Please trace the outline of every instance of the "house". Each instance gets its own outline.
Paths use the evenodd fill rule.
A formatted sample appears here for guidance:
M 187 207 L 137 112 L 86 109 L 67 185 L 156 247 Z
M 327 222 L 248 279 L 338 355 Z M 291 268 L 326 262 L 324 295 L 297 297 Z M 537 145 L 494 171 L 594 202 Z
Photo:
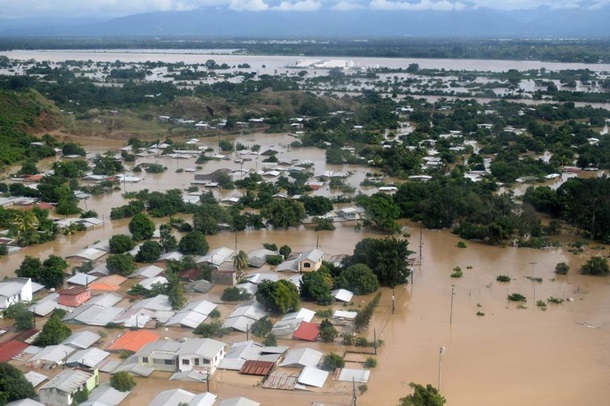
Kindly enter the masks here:
M 91 291 L 87 287 L 79 286 L 75 286 L 70 288 L 63 290 L 59 292 L 59 299 L 58 301 L 60 305 L 72 307 L 77 307 L 79 306 L 91 298 Z
M 217 396 L 208 392 L 197 394 L 181 389 L 170 389 L 172 390 L 161 391 L 147 406 L 181 406 L 179 405 L 188 406 L 212 406 L 217 401 Z
M 218 406 L 260 406 L 260 403 L 249 399 L 244 397 L 239 397 L 235 398 L 225 399 L 218 404 Z
M 135 354 L 138 364 L 146 366 L 155 370 L 171 372 L 183 372 L 194 371 L 205 372 L 212 374 L 225 356 L 225 344 L 216 340 L 206 338 L 204 339 L 191 339 L 183 342 L 171 341 L 159 341 L 148 344 Z
M 228 285 L 232 286 L 236 284 L 239 277 L 244 272 L 239 272 L 234 269 L 213 269 L 211 275 L 212 283 L 222 285 Z
M 126 351 L 137 352 L 148 344 L 158 341 L 160 337 L 157 333 L 145 330 L 134 330 L 127 332 L 121 336 L 108 347 L 107 346 L 107 351 L 114 352 Z
M 316 248 L 314 248 L 292 256 L 286 261 L 277 266 L 276 272 L 288 271 L 297 272 L 308 272 L 317 271 L 322 264 L 323 256 L 324 252 Z
M 11 305 L 20 302 L 28 302 L 32 300 L 33 290 L 32 282 L 30 278 L 12 278 L 0 282 L 0 309 L 6 309 Z
M 52 345 L 45 347 L 26 362 L 26 366 L 31 367 L 38 367 L 42 365 L 47 368 L 52 368 L 58 365 L 64 364 L 64 359 L 77 350 L 74 348 L 66 345 L 60 344 L 58 345 Z
M 364 213 L 364 209 L 357 207 L 348 207 L 338 210 L 337 215 L 341 218 L 347 221 L 359 220 L 363 218 L 362 217 Z
M 48 406 L 68 406 L 73 404 L 75 394 L 80 390 L 85 389 L 89 391 L 95 388 L 99 383 L 99 375 L 97 369 L 91 373 L 76 369 L 63 371 L 40 388 L 39 393 L 39 397 L 41 402 Z

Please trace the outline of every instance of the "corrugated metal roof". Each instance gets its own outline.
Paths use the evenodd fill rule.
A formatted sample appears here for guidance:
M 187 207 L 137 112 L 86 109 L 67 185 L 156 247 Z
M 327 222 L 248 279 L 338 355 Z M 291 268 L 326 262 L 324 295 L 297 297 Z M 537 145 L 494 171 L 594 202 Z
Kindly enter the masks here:
M 57 390 L 62 392 L 71 394 L 75 392 L 87 382 L 93 375 L 84 371 L 74 369 L 76 370 L 65 370 L 41 387 L 39 391 L 53 390 Z
M 80 349 L 84 349 L 88 348 L 96 342 L 101 339 L 100 335 L 94 332 L 90 331 L 81 331 L 73 334 L 63 341 L 62 344 L 69 345 L 76 348 Z
M 14 357 L 18 355 L 30 346 L 25 343 L 19 341 L 13 340 L 14 341 L 5 342 L 0 344 L 0 362 L 5 362 L 10 360 Z
M 190 339 L 186 341 L 182 342 L 180 348 L 177 353 L 179 355 L 189 355 L 193 354 L 202 356 L 208 358 L 212 358 L 225 348 L 225 343 L 213 339 L 207 338 L 200 339 Z
M 354 296 L 353 292 L 343 289 L 337 289 L 332 291 L 333 296 L 336 300 L 346 302 L 350 302 Z
M 271 389 L 290 390 L 294 390 L 296 384 L 298 379 L 299 374 L 292 374 L 282 371 L 275 371 L 270 374 L 262 385 L 263 388 Z
M 321 359 L 323 355 L 321 352 L 308 348 L 299 348 L 297 349 L 292 349 L 288 351 L 284 360 L 280 365 L 281 366 L 305 367 L 308 366 L 317 366 Z
M 254 360 L 247 360 L 244 364 L 240 370 L 240 373 L 250 375 L 264 376 L 268 376 L 272 371 L 276 364 L 273 362 Z
M 87 368 L 93 368 L 102 362 L 106 358 L 110 355 L 110 353 L 96 348 L 87 348 L 89 349 L 80 350 L 70 355 L 66 361 L 66 364 L 76 366 L 81 365 Z
M 239 398 L 234 398 L 222 400 L 218 405 L 219 406 L 260 406 L 260 403 L 243 397 L 237 397 Z
M 60 363 L 68 356 L 76 350 L 69 346 L 59 344 L 45 347 L 31 358 L 27 363 L 35 365 L 39 363 L 50 363 L 55 364 Z
M 109 346 L 107 348 L 108 351 L 115 351 L 126 350 L 134 352 L 138 351 L 147 344 L 153 342 L 157 341 L 160 337 L 158 334 L 150 331 L 142 330 L 138 330 L 136 331 L 129 331 L 124 334 Z
M 282 318 L 282 320 L 286 320 L 301 319 L 307 322 L 311 322 L 316 313 L 315 311 L 304 308 L 301 308 L 298 312 L 294 312 L 288 313 Z
M 24 376 L 28 382 L 30 382 L 34 388 L 41 384 L 43 382 L 49 378 L 47 376 L 37 372 L 33 371 L 28 371 L 28 372 L 24 374 Z
M 367 383 L 369 379 L 371 370 L 357 369 L 342 368 L 338 368 L 333 372 L 332 380 L 346 382 Z
M 44 404 L 31 399 L 22 399 L 20 400 L 19 400 L 7 403 L 6 406 L 45 406 Z
M 182 403 L 189 404 L 191 400 L 195 397 L 195 394 L 182 389 L 173 389 L 160 392 L 147 406 L 163 406 L 178 405 Z
M 82 403 L 81 402 L 81 406 L 86 406 L 89 402 L 93 403 L 100 402 L 107 406 L 118 406 L 132 391 L 121 392 L 111 387 L 109 383 L 104 383 L 99 386 L 91 391 L 88 398 L 88 402 Z
M 293 338 L 307 341 L 316 342 L 320 331 L 320 327 L 318 325 L 304 321 L 303 321 L 296 330 L 293 334 Z
M 309 386 L 319 387 L 319 388 L 323 387 L 325 382 L 328 377 L 329 373 L 328 371 L 324 371 L 314 367 L 305 367 L 299 376 L 298 383 Z
M 91 275 L 84 273 L 76 273 L 76 274 L 68 279 L 67 278 L 67 283 L 70 284 L 84 286 L 89 284 L 98 279 L 98 276 Z
M 211 393 L 207 392 L 199 394 L 198 394 L 193 398 L 189 404 L 189 406 L 213 406 L 217 399 L 217 396 Z
M 149 265 L 138 269 L 133 273 L 129 276 L 129 278 L 140 277 L 149 278 L 154 277 L 158 275 L 164 271 L 164 269 L 155 265 Z

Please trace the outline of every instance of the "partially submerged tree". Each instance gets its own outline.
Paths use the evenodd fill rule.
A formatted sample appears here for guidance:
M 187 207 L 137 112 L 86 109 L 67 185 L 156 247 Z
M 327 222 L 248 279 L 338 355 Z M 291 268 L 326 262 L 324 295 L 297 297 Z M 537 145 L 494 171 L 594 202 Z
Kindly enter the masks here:
M 71 330 L 62 321 L 60 314 L 56 313 L 52 313 L 51 317 L 48 320 L 43 327 L 40 334 L 37 337 L 33 343 L 33 345 L 44 347 L 51 345 L 57 345 L 63 341 L 71 335 Z
M 280 313 L 284 314 L 291 311 L 298 311 L 301 305 L 300 301 L 298 288 L 291 282 L 287 280 L 281 280 L 273 282 L 268 280 L 265 280 L 258 285 L 258 290 L 256 294 L 256 299 L 268 309 L 275 313 Z
M 409 386 L 414 389 L 414 393 L 400 399 L 398 406 L 442 406 L 446 403 L 446 399 L 439 393 L 438 389 L 429 384 L 425 386 L 411 382 Z
M 31 399 L 35 397 L 36 393 L 32 385 L 24 376 L 23 372 L 11 365 L 3 361 L 0 365 L 0 405 L 5 405 L 9 402 L 27 398 Z
M 128 227 L 134 241 L 138 241 L 151 239 L 154 233 L 155 229 L 155 224 L 146 214 L 142 213 L 138 213 L 133 216 L 129 223 Z
M 122 371 L 117 373 L 113 374 L 110 380 L 110 385 L 115 389 L 122 392 L 127 392 L 132 390 L 136 385 L 134 378 L 127 372 Z

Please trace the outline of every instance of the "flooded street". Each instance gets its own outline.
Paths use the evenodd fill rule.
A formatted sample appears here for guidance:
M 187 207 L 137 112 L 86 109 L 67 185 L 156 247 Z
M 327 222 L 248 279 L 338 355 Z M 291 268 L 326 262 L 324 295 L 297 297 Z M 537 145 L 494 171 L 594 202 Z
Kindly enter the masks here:
M 368 334 L 369 339 L 373 340 L 373 329 L 384 342 L 377 357 L 379 365 L 372 372 L 367 392 L 358 398 L 358 405 L 393 405 L 410 391 L 409 382 L 437 385 L 439 372 L 439 348 L 446 347 L 440 366 L 442 378 L 442 392 L 451 406 L 531 404 L 531 398 L 541 405 L 604 404 L 610 392 L 610 356 L 607 344 L 610 340 L 608 279 L 582 276 L 577 271 L 589 255 L 568 253 L 565 249 L 541 250 L 508 247 L 504 248 L 470 243 L 466 249 L 455 246 L 460 239 L 448 232 L 422 230 L 422 266 L 415 268 L 414 284 L 395 289 L 397 314 L 391 315 L 391 290 L 384 289 L 381 303 Z M 353 224 L 340 223 L 334 231 L 315 232 L 311 227 L 283 230 L 252 230 L 235 233 L 225 232 L 207 238 L 212 248 L 224 246 L 246 251 L 259 248 L 264 241 L 290 245 L 294 252 L 320 246 L 327 258 L 336 254 L 349 254 L 362 238 L 384 236 L 367 231 L 354 231 Z M 349 405 L 352 385 L 328 380 L 324 389 L 313 392 L 284 392 L 257 388 L 260 379 L 223 371 L 214 375 L 211 389 L 223 399 L 243 395 L 267 405 L 285 405 L 287 398 L 293 405 L 310 405 L 315 402 L 333 405 Z M 129 220 L 109 221 L 110 208 L 126 203 L 119 192 L 109 195 L 92 197 L 86 202 L 87 208 L 96 210 L 105 220 L 104 227 L 68 236 L 61 236 L 54 242 L 26 248 L 19 253 L 0 259 L 1 276 L 12 276 L 24 256 L 69 255 L 95 242 L 119 233 L 126 233 Z M 329 165 L 324 164 L 324 151 L 313 148 L 289 150 L 287 145 L 294 139 L 284 134 L 274 135 L 240 135 L 236 140 L 246 145 L 262 144 L 261 151 L 271 148 L 281 151 L 280 159 L 307 159 L 315 162 L 315 175 L 330 170 L 356 172 L 348 181 L 357 187 L 367 168 Z M 170 168 L 165 174 L 155 175 L 143 173 L 144 182 L 124 185 L 127 191 L 176 188 L 185 189 L 193 178 L 193 173 L 175 173 L 175 168 L 195 167 L 194 161 L 151 157 L 136 162 L 159 162 Z M 205 390 L 205 384 L 168 381 L 167 376 L 161 374 L 145 379 L 138 378 L 139 386 L 126 402 L 127 406 L 146 404 L 161 390 L 180 387 L 197 392 Z M 238 169 L 241 164 L 228 160 L 206 162 L 198 173 L 209 173 L 220 168 Z M 408 227 L 410 247 L 419 256 L 419 227 Z M 545 301 L 551 296 L 575 301 L 547 305 L 546 312 L 536 306 L 536 300 Z M 506 300 L 509 293 L 520 293 L 527 297 L 526 309 Z M 262 156 L 243 163 L 244 170 L 260 170 L 264 165 Z M 554 276 L 554 267 L 559 262 L 569 263 L 571 271 L 567 276 Z M 347 348 L 320 343 L 314 345 L 325 352 L 334 351 L 343 354 Z M 451 279 L 452 268 L 460 265 L 465 275 L 459 279 Z M 214 191 L 216 198 L 239 195 L 238 191 Z M 511 276 L 511 283 L 496 282 L 496 277 L 501 274 Z M 246 338 L 234 332 L 226 341 L 233 342 Z M 216 139 L 202 139 L 202 143 L 215 148 Z M 534 284 L 525 277 L 533 275 L 544 280 Z M 299 346 L 308 344 L 279 340 L 280 344 Z M 108 145 L 93 145 L 90 150 L 103 151 Z M 452 311 L 451 305 L 452 285 L 456 285 Z M 353 307 L 357 307 L 362 298 L 355 298 Z M 331 195 L 329 190 L 321 189 L 322 194 Z

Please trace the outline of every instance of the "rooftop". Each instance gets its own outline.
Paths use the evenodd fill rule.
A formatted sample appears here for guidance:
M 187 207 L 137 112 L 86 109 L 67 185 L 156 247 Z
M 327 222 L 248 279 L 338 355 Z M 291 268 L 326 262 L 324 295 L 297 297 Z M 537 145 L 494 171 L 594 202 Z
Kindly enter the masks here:
M 65 370 L 63 371 L 40 388 L 41 391 L 46 390 L 52 390 L 54 389 L 66 393 L 73 393 L 85 384 L 87 380 L 93 376 L 92 374 L 78 369 L 74 369 L 72 370 Z
M 135 331 L 129 331 L 124 334 L 109 346 L 107 348 L 108 351 L 117 351 L 124 350 L 136 352 L 143 348 L 146 344 L 157 341 L 160 337 L 157 333 L 144 330 L 137 330 Z

